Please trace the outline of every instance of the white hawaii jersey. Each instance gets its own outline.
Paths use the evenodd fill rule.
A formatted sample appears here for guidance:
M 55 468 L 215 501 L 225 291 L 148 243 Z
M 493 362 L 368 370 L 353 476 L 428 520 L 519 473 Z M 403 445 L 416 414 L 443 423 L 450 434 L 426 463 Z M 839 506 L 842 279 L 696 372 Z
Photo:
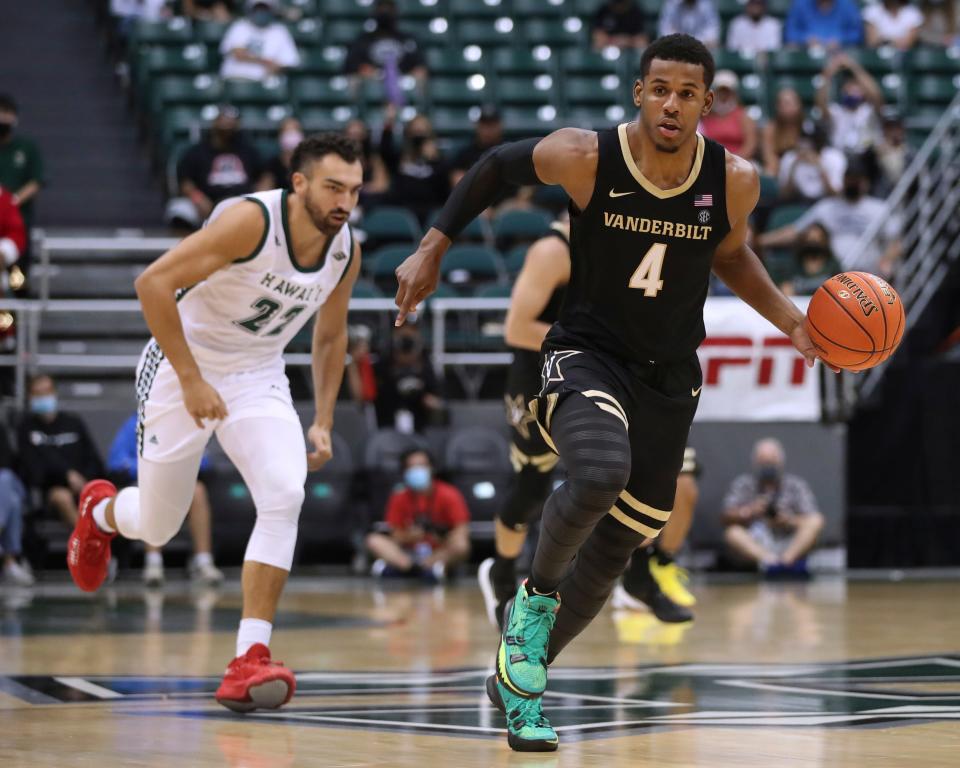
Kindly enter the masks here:
M 353 244 L 349 226 L 345 224 L 336 235 L 328 239 L 323 256 L 315 267 L 307 268 L 300 266 L 292 250 L 287 215 L 287 191 L 279 189 L 221 201 L 210 216 L 210 222 L 228 207 L 244 200 L 252 200 L 262 208 L 267 225 L 263 238 L 253 253 L 214 273 L 182 294 L 178 306 L 187 342 L 199 362 L 220 368 L 251 370 L 278 363 L 286 346 L 328 298 L 344 277 L 352 260 Z

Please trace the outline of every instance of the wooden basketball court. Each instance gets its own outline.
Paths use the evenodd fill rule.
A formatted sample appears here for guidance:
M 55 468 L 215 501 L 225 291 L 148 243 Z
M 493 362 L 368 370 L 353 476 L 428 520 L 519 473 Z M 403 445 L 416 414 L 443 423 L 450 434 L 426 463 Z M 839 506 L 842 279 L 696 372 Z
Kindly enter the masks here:
M 459 768 L 498 766 L 738 766 L 879 766 L 928 768 L 957 765 L 960 750 L 960 616 L 956 582 L 851 582 L 828 578 L 797 586 L 748 583 L 697 585 L 697 621 L 690 627 L 665 626 L 643 614 L 618 615 L 608 608 L 553 666 L 545 708 L 561 737 L 558 753 L 525 755 L 507 749 L 501 716 L 488 705 L 481 687 L 497 643 L 472 580 L 447 588 L 377 588 L 368 580 L 297 579 L 284 599 L 273 644 L 274 655 L 298 671 L 298 693 L 289 706 L 278 712 L 240 716 L 218 707 L 211 695 L 233 650 L 239 596 L 236 586 L 203 593 L 175 584 L 162 593 L 120 586 L 89 598 L 66 586 L 0 593 L 0 753 L 4 766 L 191 766 L 271 767 L 452 766 Z

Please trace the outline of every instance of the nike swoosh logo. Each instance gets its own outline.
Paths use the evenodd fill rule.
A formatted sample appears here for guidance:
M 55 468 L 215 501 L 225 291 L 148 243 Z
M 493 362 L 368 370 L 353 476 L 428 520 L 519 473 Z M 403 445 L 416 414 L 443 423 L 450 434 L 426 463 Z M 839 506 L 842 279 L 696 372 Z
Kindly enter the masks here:
M 609 198 L 616 198 L 629 195 L 635 194 L 636 190 L 632 191 L 622 192 L 616 192 L 612 188 L 609 193 Z
M 693 397 L 697 397 L 700 393 L 703 387 L 703 385 L 701 385 L 701 386 L 695 389 L 691 388 L 691 394 Z

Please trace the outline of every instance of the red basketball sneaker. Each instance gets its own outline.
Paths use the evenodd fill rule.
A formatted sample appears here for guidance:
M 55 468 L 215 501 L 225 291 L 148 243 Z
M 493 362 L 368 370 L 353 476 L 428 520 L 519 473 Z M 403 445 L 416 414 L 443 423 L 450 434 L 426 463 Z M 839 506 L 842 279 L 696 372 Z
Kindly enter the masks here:
M 97 590 L 107 576 L 110 557 L 110 542 L 117 534 L 100 531 L 93 518 L 93 509 L 99 502 L 117 495 L 117 488 L 107 480 L 93 480 L 86 484 L 80 494 L 78 519 L 75 528 L 68 541 L 67 552 L 68 567 L 73 580 L 80 589 L 89 592 Z
M 294 695 L 296 684 L 294 674 L 279 662 L 272 662 L 269 649 L 261 643 L 256 643 L 245 654 L 232 660 L 228 666 L 224 678 L 215 695 L 217 701 L 222 705 L 236 712 L 248 712 L 258 708 L 275 709 L 287 703 Z

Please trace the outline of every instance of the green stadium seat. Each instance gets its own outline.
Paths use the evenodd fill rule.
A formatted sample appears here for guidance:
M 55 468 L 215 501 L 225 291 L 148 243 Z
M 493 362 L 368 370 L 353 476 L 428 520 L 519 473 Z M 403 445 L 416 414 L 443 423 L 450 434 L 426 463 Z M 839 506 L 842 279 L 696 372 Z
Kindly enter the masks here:
M 885 47 L 876 49 L 863 47 L 849 50 L 848 55 L 857 62 L 872 75 L 876 78 L 898 71 L 899 67 L 898 56 L 890 49 Z
M 395 278 L 394 271 L 415 249 L 415 242 L 401 245 L 389 245 L 378 248 L 368 256 L 364 257 L 363 262 L 364 271 L 368 277 L 376 281 Z
M 335 130 L 342 130 L 347 122 L 359 117 L 359 110 L 353 105 L 342 104 L 338 106 L 315 107 L 299 108 L 298 115 L 304 128 L 307 133 Z
M 908 53 L 905 59 L 905 64 L 907 71 L 918 74 L 937 73 L 949 74 L 960 73 L 960 53 L 955 49 L 949 49 L 930 47 L 918 47 Z
M 626 110 L 622 104 L 610 104 L 606 106 L 599 105 L 593 106 L 573 106 L 568 109 L 564 117 L 564 123 L 572 127 L 587 129 L 600 129 L 619 124 L 628 118 L 634 112 Z
M 549 228 L 553 217 L 545 211 L 533 210 L 509 210 L 495 217 L 492 223 L 493 231 L 498 247 L 512 246 L 521 241 L 528 243 L 540 238 Z
M 529 244 L 521 244 L 509 249 L 504 256 L 504 266 L 508 276 L 513 277 L 519 273 L 523 267 Z
M 342 46 L 318 46 L 316 47 L 305 47 L 300 50 L 301 60 L 299 71 L 307 74 L 322 75 L 327 77 L 337 75 L 343 72 L 347 49 Z
M 759 177 L 760 183 L 760 199 L 766 201 L 773 201 L 777 200 L 779 187 L 777 177 L 761 173 Z
M 435 18 L 444 18 L 449 16 L 449 10 L 447 0 L 399 0 L 397 4 L 399 17 L 405 21 L 422 23 Z
M 268 105 L 254 104 L 248 104 L 241 107 L 241 124 L 244 131 L 248 134 L 263 137 L 274 137 L 279 129 L 280 123 L 285 119 L 294 115 L 292 108 L 289 104 L 272 104 Z
M 473 284 L 501 279 L 504 275 L 501 258 L 498 252 L 484 246 L 474 245 L 455 245 L 448 250 L 441 265 L 441 274 L 446 282 L 455 285 Z
M 250 105 L 279 104 L 286 102 L 289 97 L 287 78 L 274 76 L 261 81 L 243 80 L 228 80 L 224 82 L 224 96 L 227 101 L 238 106 Z
M 415 216 L 406 208 L 390 206 L 382 206 L 374 209 L 365 216 L 360 227 L 367 235 L 367 241 L 376 243 L 417 242 L 421 236 L 421 228 Z
M 193 38 L 210 46 L 215 49 L 219 48 L 221 42 L 230 23 L 212 20 L 193 20 Z
M 823 53 L 816 55 L 804 49 L 782 48 L 772 52 L 769 57 L 768 66 L 773 73 L 784 73 L 798 75 L 802 74 L 811 75 L 821 72 L 826 64 L 826 58 Z
M 138 20 L 134 26 L 131 35 L 132 48 L 139 46 L 158 45 L 175 47 L 191 42 L 194 38 L 193 29 L 188 19 L 181 17 L 175 17 L 170 19 L 158 21 Z
M 427 49 L 424 53 L 427 67 L 432 76 L 467 76 L 478 73 L 482 74 L 486 72 L 486 61 L 489 57 L 484 55 L 482 49 L 477 46 L 472 46 L 473 50 L 449 49 Z
M 715 6 L 723 24 L 725 26 L 736 16 L 743 12 L 743 4 L 738 0 L 716 0 Z
M 326 19 L 363 21 L 370 17 L 371 13 L 371 4 L 358 2 L 358 0 L 322 0 L 322 13 Z
M 164 110 L 176 105 L 200 105 L 216 103 L 222 99 L 223 85 L 218 77 L 204 74 L 196 76 L 166 75 L 154 79 L 150 85 L 150 111 L 156 120 Z
M 560 71 L 567 75 L 594 75 L 615 74 L 619 73 L 627 57 L 618 49 L 610 48 L 601 53 L 586 48 L 569 48 L 560 52 Z
M 531 45 L 548 45 L 552 47 L 559 47 L 576 46 L 589 47 L 589 27 L 580 18 L 572 16 L 564 19 L 540 19 L 530 20 L 524 23 L 523 38 Z
M 358 279 L 355 283 L 351 294 L 352 298 L 364 299 L 383 298 L 384 294 L 376 284 L 364 279 Z
M 349 104 L 352 100 L 349 88 L 349 79 L 345 76 L 336 76 L 331 78 L 310 76 L 298 76 L 292 82 L 290 91 L 292 100 L 300 107 L 319 105 L 329 106 L 334 105 Z
M 789 204 L 776 207 L 770 214 L 767 224 L 767 231 L 772 231 L 793 223 L 803 215 L 808 210 L 809 206 L 804 204 Z
M 513 18 L 538 18 L 542 19 L 553 18 L 562 18 L 581 15 L 572 0 L 513 0 Z M 593 2 L 590 15 L 595 12 L 599 2 Z
M 492 240 L 493 234 L 489 223 L 484 217 L 475 217 L 461 232 L 456 241 L 467 241 L 486 242 Z M 439 215 L 440 209 L 431 212 L 426 221 L 426 225 L 425 229 L 429 229 L 435 222 Z
M 629 86 L 617 74 L 608 74 L 600 76 L 573 76 L 566 78 L 562 85 L 566 103 L 572 108 L 587 105 L 601 105 L 606 106 L 624 102 L 629 95 Z
M 758 74 L 748 73 L 742 76 L 740 80 L 739 95 L 742 102 L 746 105 L 760 104 L 762 106 L 766 106 L 764 86 L 763 80 Z
M 449 0 L 448 7 L 449 18 L 458 19 L 493 19 L 510 16 L 511 9 L 509 0 Z
M 518 30 L 516 24 L 508 17 L 492 19 L 469 19 L 455 22 L 456 36 L 460 43 L 464 45 L 474 44 L 483 47 L 510 45 L 514 43 Z
M 909 80 L 908 93 L 912 104 L 943 105 L 944 107 L 952 101 L 960 87 L 960 75 L 952 77 L 941 75 L 926 75 L 922 76 L 914 76 Z
M 771 104 L 774 103 L 776 94 L 783 88 L 793 88 L 797 93 L 807 109 L 813 105 L 816 93 L 816 87 L 811 77 L 797 76 L 779 76 L 771 80 L 772 88 L 769 95 Z M 742 88 L 741 95 L 743 97 Z
M 755 73 L 757 69 L 757 62 L 755 56 L 746 56 L 736 51 L 724 49 L 721 49 L 714 52 L 715 63 L 717 70 L 726 69 L 732 70 L 741 77 L 746 74 L 751 73 Z
M 557 80 L 549 75 L 540 75 L 533 77 L 504 77 L 499 80 L 497 86 L 498 101 L 505 105 L 538 106 L 552 104 L 559 101 L 556 88 Z
M 324 25 L 322 37 L 324 43 L 328 45 L 348 46 L 364 31 L 362 22 L 358 20 L 333 20 Z
M 767 10 L 770 15 L 783 19 L 787 18 L 793 0 L 767 0 Z
M 493 283 L 481 286 L 477 289 L 474 295 L 478 298 L 510 298 L 512 290 L 512 285 L 508 284 Z
M 196 105 L 189 106 L 177 106 L 166 109 L 162 115 L 160 126 L 160 133 L 161 153 L 164 157 L 168 156 L 173 145 L 184 140 L 194 141 L 198 139 L 201 127 L 212 118 L 216 108 L 209 109 Z
M 471 116 L 470 107 L 434 107 L 429 113 L 434 129 L 438 135 L 446 137 L 455 141 L 474 135 L 474 122 Z M 480 108 L 475 108 L 478 112 Z
M 468 77 L 437 77 L 431 78 L 429 88 L 429 95 L 434 105 L 452 105 L 469 106 L 483 104 L 492 101 L 492 89 L 487 79 L 481 75 L 473 75 Z
M 505 135 L 510 138 L 523 138 L 545 134 L 562 127 L 558 110 L 555 106 L 547 104 L 540 107 L 527 107 L 507 106 L 501 110 Z
M 532 49 L 499 48 L 493 51 L 490 58 L 493 70 L 498 76 L 513 75 L 555 74 L 558 55 L 547 46 L 536 46 Z
M 155 47 L 141 49 L 137 55 L 133 74 L 136 85 L 136 93 L 146 95 L 150 79 L 159 75 L 188 74 L 200 74 L 209 72 L 212 67 L 208 47 L 202 44 L 192 43 L 183 46 L 171 47 Z
M 324 34 L 324 26 L 317 18 L 303 18 L 295 23 L 287 25 L 295 42 L 298 47 L 318 46 L 323 42 Z

